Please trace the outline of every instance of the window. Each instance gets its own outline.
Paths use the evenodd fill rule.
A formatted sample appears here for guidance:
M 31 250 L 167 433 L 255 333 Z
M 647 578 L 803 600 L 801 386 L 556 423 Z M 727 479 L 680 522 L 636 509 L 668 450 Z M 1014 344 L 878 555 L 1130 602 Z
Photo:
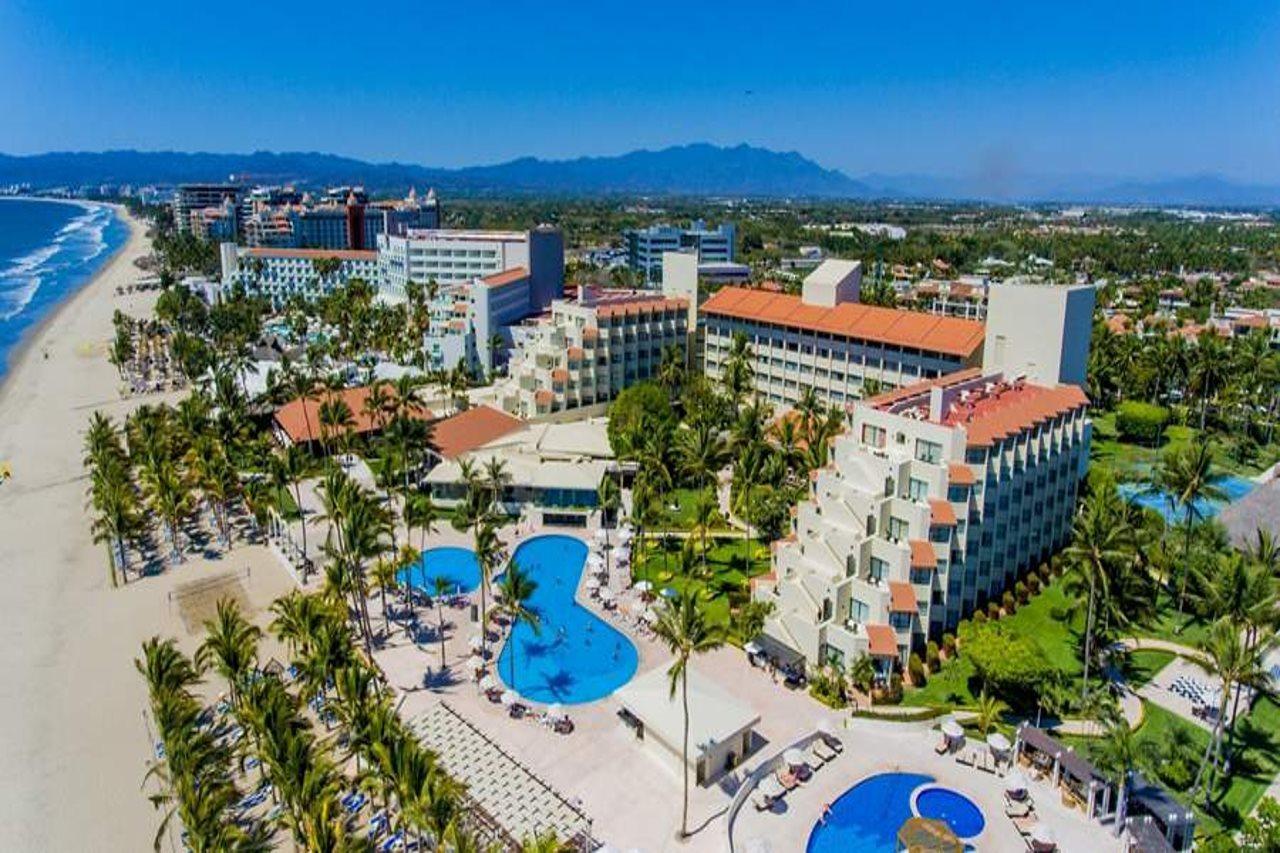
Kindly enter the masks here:
M 896 630 L 905 630 L 911 628 L 912 619 L 912 615 L 904 613 L 890 613 L 890 624 Z
M 899 540 L 906 539 L 909 535 L 909 525 L 907 521 L 898 517 L 890 516 L 889 520 L 887 533 L 890 538 Z
M 928 485 L 927 481 L 915 478 L 910 478 L 908 486 L 908 497 L 914 501 L 923 501 L 927 498 L 928 492 Z
M 850 620 L 859 623 L 865 623 L 869 617 L 869 608 L 867 604 L 857 599 L 852 599 L 850 605 L 850 611 L 849 616 Z
M 911 569 L 910 576 L 910 583 L 917 585 L 930 585 L 932 582 L 932 574 L 928 569 Z
M 883 580 L 888 566 L 887 562 L 880 558 L 872 556 L 870 560 L 869 571 L 869 576 L 871 580 L 878 582 Z
M 916 443 L 915 458 L 921 461 L 933 464 L 938 464 L 942 458 L 942 445 L 936 442 L 929 441 L 924 439 L 917 439 Z
M 968 496 L 968 487 L 960 485 L 952 485 L 948 487 L 947 498 L 949 502 L 963 502 L 967 500 Z
M 885 429 L 871 424 L 864 424 L 862 428 L 862 439 L 863 443 L 876 448 L 880 448 L 884 447 L 886 435 Z

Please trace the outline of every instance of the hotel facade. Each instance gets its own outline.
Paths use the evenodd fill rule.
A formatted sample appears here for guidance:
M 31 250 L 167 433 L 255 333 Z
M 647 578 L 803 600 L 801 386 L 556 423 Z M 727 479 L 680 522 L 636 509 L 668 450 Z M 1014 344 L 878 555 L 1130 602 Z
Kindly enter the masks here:
M 659 224 L 647 228 L 626 230 L 623 235 L 627 251 L 628 266 L 637 273 L 644 284 L 652 286 L 661 281 L 663 276 L 663 254 L 671 252 L 690 253 L 696 255 L 700 264 L 707 265 L 732 264 L 736 256 L 736 226 L 732 223 L 723 223 L 714 229 L 698 219 L 687 228 Z
M 293 297 L 300 297 L 309 301 L 328 295 L 352 279 L 363 279 L 376 291 L 380 288 L 380 271 L 377 252 L 367 251 L 251 247 L 242 247 L 225 241 L 220 245 L 221 281 L 224 289 L 242 286 L 247 293 L 267 297 L 277 309 Z M 321 276 L 322 260 L 337 260 L 337 270 Z
M 883 673 L 906 663 L 908 655 L 1002 593 L 1020 576 L 1067 542 L 1080 480 L 1086 472 L 1091 431 L 1083 385 L 1089 337 L 1093 292 L 1090 288 L 1017 288 L 1006 293 L 994 287 L 983 368 L 968 368 L 851 404 L 847 431 L 834 441 L 829 465 L 812 473 L 809 497 L 796 507 L 789 536 L 773 545 L 773 572 L 753 582 L 753 597 L 775 604 L 764 635 L 816 665 L 830 661 L 844 665 L 869 654 Z M 1026 322 L 1032 309 L 1041 327 Z

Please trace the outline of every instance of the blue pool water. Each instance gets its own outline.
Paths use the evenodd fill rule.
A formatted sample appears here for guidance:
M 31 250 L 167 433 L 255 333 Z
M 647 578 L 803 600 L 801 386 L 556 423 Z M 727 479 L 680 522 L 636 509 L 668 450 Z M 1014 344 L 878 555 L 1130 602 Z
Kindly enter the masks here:
M 591 702 L 607 696 L 632 678 L 638 666 L 637 650 L 626 636 L 575 601 L 575 594 L 587 557 L 588 547 L 576 538 L 565 536 L 539 536 L 523 542 L 511 557 L 538 585 L 528 605 L 539 615 L 540 629 L 536 632 L 526 623 L 517 625 L 500 652 L 497 669 L 500 679 L 519 694 L 535 702 L 573 704 Z
M 1124 483 L 1117 486 L 1121 496 L 1133 503 L 1158 512 L 1170 524 L 1182 523 L 1185 519 L 1185 509 L 1176 505 L 1171 495 L 1163 492 L 1149 494 L 1142 483 Z M 1250 492 L 1256 486 L 1251 480 L 1233 476 L 1224 476 L 1216 483 L 1227 497 L 1227 502 L 1234 502 Z M 1194 503 L 1202 519 L 1215 516 L 1222 507 L 1223 503 L 1200 500 Z
M 920 817 L 944 820 L 960 839 L 971 839 L 980 834 L 985 826 L 985 819 L 980 809 L 968 798 L 954 791 L 939 787 L 929 787 L 919 792 L 915 800 L 915 811 Z
M 848 790 L 832 803 L 826 821 L 818 823 L 811 832 L 806 849 L 808 853 L 876 853 L 895 850 L 898 830 L 906 820 L 914 816 L 911 809 L 911 795 L 915 789 L 934 780 L 930 776 L 904 773 L 886 773 L 869 777 Z
M 480 582 L 480 568 L 474 552 L 468 549 L 459 547 L 439 547 L 426 550 L 418 563 L 399 572 L 398 579 L 401 584 L 408 583 L 415 589 L 429 595 L 435 595 L 435 578 L 443 578 L 450 584 L 452 592 L 465 593 L 476 589 Z

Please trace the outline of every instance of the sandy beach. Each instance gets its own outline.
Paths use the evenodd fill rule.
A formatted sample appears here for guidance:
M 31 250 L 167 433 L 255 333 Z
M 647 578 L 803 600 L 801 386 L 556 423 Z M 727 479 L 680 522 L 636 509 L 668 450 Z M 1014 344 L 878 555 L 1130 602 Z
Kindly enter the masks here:
M 166 573 L 111 589 L 104 547 L 92 543 L 85 503 L 86 480 L 81 463 L 82 431 L 95 408 L 118 419 L 142 402 L 159 402 L 160 397 L 120 399 L 118 375 L 105 358 L 116 308 L 139 318 L 150 313 L 156 294 L 116 295 L 117 286 L 129 284 L 142 275 L 133 262 L 150 251 L 142 224 L 132 221 L 129 241 L 90 283 L 39 327 L 14 360 L 0 390 L 0 461 L 12 465 L 12 479 L 0 486 L 0 597 L 0 825 L 0 850 L 149 850 L 160 818 L 141 789 L 151 745 L 143 712 L 146 702 L 144 685 L 132 666 L 143 638 L 156 634 L 177 636 L 186 651 L 193 651 L 199 639 L 185 626 L 172 593 L 185 584 L 235 574 L 256 617 L 265 622 L 261 607 L 290 586 L 287 573 L 263 548 L 240 545 L 228 556 L 197 557 Z

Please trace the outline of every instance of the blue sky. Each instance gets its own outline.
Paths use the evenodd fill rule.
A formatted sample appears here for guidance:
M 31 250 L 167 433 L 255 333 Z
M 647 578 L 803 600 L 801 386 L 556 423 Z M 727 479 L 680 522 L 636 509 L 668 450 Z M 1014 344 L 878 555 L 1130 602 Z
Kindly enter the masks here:
M 1245 181 L 1280 181 L 1280 3 L 1113 0 L 1109 2 L 864 3 L 650 2 L 327 2 L 84 2 L 0 0 L 0 152 L 132 148 L 224 151 L 319 150 L 376 160 L 397 159 L 444 167 L 493 162 L 518 156 L 569 157 L 701 141 L 796 150 L 850 174 L 1093 174 L 1148 177 L 1214 172 Z

